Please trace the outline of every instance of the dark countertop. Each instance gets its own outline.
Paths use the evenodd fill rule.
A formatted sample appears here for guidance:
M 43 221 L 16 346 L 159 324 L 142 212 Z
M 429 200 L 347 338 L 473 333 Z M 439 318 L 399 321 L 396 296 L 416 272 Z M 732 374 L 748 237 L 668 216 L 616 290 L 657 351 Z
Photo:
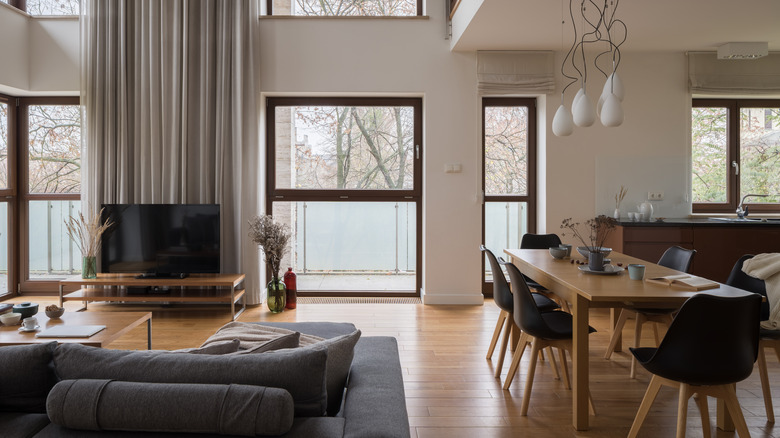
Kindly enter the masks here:
M 667 227 L 694 226 L 698 227 L 702 226 L 707 227 L 780 227 L 780 218 L 772 218 L 765 221 L 754 220 L 736 221 L 713 220 L 713 219 L 704 217 L 700 218 L 665 218 L 662 222 L 655 219 L 649 222 L 633 222 L 621 217 L 617 224 L 626 227 Z

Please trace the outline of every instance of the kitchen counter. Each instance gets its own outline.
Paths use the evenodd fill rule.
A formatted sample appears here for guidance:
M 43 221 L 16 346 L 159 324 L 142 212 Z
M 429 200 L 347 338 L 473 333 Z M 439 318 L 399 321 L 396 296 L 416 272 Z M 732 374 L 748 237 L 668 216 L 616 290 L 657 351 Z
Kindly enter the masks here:
M 604 245 L 618 251 L 651 262 L 657 262 L 665 250 L 674 245 L 696 250 L 691 270 L 693 274 L 721 282 L 725 282 L 735 262 L 744 254 L 754 254 L 770 252 L 780 252 L 780 220 L 756 221 L 733 221 L 714 220 L 704 217 L 670 218 L 661 221 L 643 222 L 619 221 L 617 227 L 609 236 Z

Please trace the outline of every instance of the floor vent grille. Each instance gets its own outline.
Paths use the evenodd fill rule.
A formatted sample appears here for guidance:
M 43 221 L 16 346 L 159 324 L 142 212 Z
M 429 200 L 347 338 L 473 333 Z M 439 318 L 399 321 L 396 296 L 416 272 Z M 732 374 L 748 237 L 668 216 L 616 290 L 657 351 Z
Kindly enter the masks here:
M 421 299 L 417 297 L 298 297 L 296 302 L 303 304 L 348 304 L 352 303 L 369 304 L 422 304 Z

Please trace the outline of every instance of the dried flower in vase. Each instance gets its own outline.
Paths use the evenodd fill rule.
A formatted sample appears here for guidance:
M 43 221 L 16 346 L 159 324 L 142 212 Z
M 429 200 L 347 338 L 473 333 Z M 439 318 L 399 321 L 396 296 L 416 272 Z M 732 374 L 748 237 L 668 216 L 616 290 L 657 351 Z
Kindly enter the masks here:
M 616 227 L 616 220 L 604 215 L 600 215 L 594 218 L 589 219 L 584 223 L 588 231 L 587 239 L 581 234 L 579 228 L 581 224 L 578 222 L 573 222 L 571 218 L 563 219 L 560 229 L 568 230 L 569 235 L 576 237 L 589 251 L 594 252 L 599 248 L 603 247 L 610 232 Z M 568 232 L 563 232 L 562 235 L 566 236 Z
M 80 212 L 78 217 L 71 216 L 65 222 L 68 236 L 74 241 L 81 252 L 83 257 L 96 257 L 100 250 L 101 246 L 101 235 L 114 224 L 108 218 L 103 222 L 100 221 L 104 210 L 102 209 L 95 215 L 86 214 L 87 216 Z
M 280 264 L 287 248 L 287 243 L 291 237 L 291 233 L 287 225 L 276 223 L 270 215 L 265 215 L 261 216 L 256 216 L 249 220 L 249 237 L 262 248 L 264 256 L 264 261 L 269 264 L 273 275 L 274 281 L 278 281 L 279 277 Z
M 616 205 L 615 208 L 619 210 L 621 204 L 627 193 L 627 188 L 626 190 L 622 184 L 619 191 L 615 196 Z

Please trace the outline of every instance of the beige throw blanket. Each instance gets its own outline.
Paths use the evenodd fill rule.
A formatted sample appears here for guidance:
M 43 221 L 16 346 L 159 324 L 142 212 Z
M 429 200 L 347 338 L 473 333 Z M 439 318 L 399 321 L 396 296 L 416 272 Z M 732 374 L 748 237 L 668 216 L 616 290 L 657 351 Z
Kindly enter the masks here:
M 226 324 L 204 342 L 201 347 L 217 342 L 229 341 L 237 338 L 240 342 L 239 348 L 243 350 L 259 346 L 269 341 L 295 332 L 287 329 L 260 325 L 259 324 L 238 322 L 231 322 Z M 300 336 L 299 346 L 304 346 L 313 344 L 321 341 L 325 339 L 319 337 L 302 333 Z
M 780 253 L 763 253 L 745 261 L 742 269 L 746 274 L 759 279 L 764 280 L 766 286 L 767 298 L 770 308 L 769 320 L 761 322 L 761 327 L 770 330 L 776 330 L 780 329 Z

